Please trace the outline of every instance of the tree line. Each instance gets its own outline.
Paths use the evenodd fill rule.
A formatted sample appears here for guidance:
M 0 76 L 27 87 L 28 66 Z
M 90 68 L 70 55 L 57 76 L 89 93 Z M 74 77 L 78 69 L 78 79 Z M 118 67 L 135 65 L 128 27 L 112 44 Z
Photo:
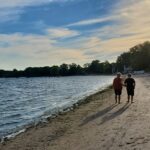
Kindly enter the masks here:
M 150 70 L 150 42 L 148 41 L 146 42 L 145 42 L 141 44 L 139 44 L 131 48 L 130 49 L 128 52 L 125 52 L 123 53 L 118 57 L 116 62 L 117 70 L 122 72 L 124 69 L 124 67 L 129 67 L 133 70 L 135 71 L 142 70 L 149 72 Z
M 65 64 L 65 63 L 59 66 L 55 65 L 50 67 L 49 66 L 41 67 L 29 67 L 22 71 L 15 69 L 12 71 L 10 71 L 0 70 L 0 77 L 43 77 L 50 76 L 48 77 L 59 76 L 65 76 L 82 75 L 92 75 L 107 74 L 111 74 L 112 72 L 112 64 L 107 61 L 103 62 L 101 62 L 98 60 L 94 60 L 90 63 L 85 64 L 82 68 L 81 66 L 74 63 L 70 64 Z
M 84 64 L 83 67 L 79 65 L 74 63 L 70 64 L 65 64 L 65 63 L 59 66 L 55 65 L 50 67 L 49 66 L 41 67 L 29 67 L 24 70 L 19 70 L 15 69 L 12 71 L 10 71 L 0 70 L 0 77 L 44 77 L 49 76 L 47 77 L 60 76 L 64 76 L 83 75 L 91 75 L 110 74 L 115 73 L 118 71 L 122 72 L 124 71 L 124 67 L 131 68 L 133 69 L 131 70 L 141 70 L 150 71 L 150 42 L 147 41 L 142 44 L 139 44 L 133 47 L 127 52 L 122 53 L 117 59 L 116 62 L 112 63 L 108 62 L 110 61 L 101 62 L 98 60 L 94 60 L 90 63 Z

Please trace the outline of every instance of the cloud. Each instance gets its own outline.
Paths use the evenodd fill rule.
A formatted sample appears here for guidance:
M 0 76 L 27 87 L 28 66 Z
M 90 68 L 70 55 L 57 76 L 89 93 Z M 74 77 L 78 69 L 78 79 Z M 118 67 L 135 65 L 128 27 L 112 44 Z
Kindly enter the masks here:
M 74 30 L 71 30 L 67 28 L 49 28 L 45 30 L 45 35 L 33 34 L 25 34 L 25 35 L 21 33 L 7 34 L 0 34 L 0 43 L 8 43 L 8 47 L 15 46 L 29 45 L 41 47 L 45 47 L 49 48 L 53 45 L 59 43 L 59 39 L 62 38 L 64 39 L 65 38 L 73 37 L 79 35 L 80 33 Z
M 94 19 L 90 19 L 77 22 L 67 25 L 68 27 L 73 26 L 81 26 L 90 25 L 98 23 L 100 23 L 113 20 L 113 18 L 108 16 L 103 17 Z
M 46 0 L 45 1 L 43 0 L 44 1 L 39 0 L 35 1 L 37 0 L 12 0 L 14 1 L 6 0 L 1 0 L 0 3 L 1 1 L 0 10 L 0 20 L 1 24 L 3 22 L 11 21 L 19 19 L 20 15 L 24 12 L 23 8 L 27 6 L 32 6 L 39 5 L 43 3 L 43 4 L 47 2 L 47 3 L 50 1 Z
M 0 8 L 0 23 L 3 23 L 4 22 L 18 20 L 20 16 L 20 14 L 21 14 L 25 11 L 21 10 L 23 9 L 17 8 L 18 9 L 14 8 Z
M 115 20 L 116 24 L 114 25 L 108 25 L 94 32 L 96 33 L 93 34 L 97 35 L 97 32 L 100 36 L 102 40 L 103 39 L 102 45 L 105 44 L 105 47 L 103 48 L 108 48 L 105 50 L 109 50 L 110 49 L 119 51 L 124 50 L 128 50 L 130 47 L 142 42 L 147 41 L 145 40 L 150 40 L 150 19 L 148 15 L 149 14 L 150 6 L 150 1 L 144 0 L 145 1 L 141 1 L 137 0 L 135 4 L 132 0 L 132 5 L 127 3 L 123 8 L 117 9 L 114 12 L 114 14 L 118 14 L 120 16 L 119 19 Z
M 149 14 L 150 6 L 150 1 L 148 0 L 141 1 L 139 0 L 133 0 L 131 1 L 122 1 L 115 6 L 108 18 L 113 21 L 113 24 L 106 24 L 105 26 L 92 30 L 88 31 L 87 36 L 81 38 L 75 41 L 74 46 L 78 43 L 78 47 L 84 51 L 86 55 L 93 56 L 97 58 L 99 52 L 99 56 L 104 56 L 104 54 L 107 59 L 110 53 L 115 58 L 121 53 L 125 51 L 127 51 L 133 46 L 137 44 L 142 43 L 145 41 L 150 40 L 150 18 L 148 14 Z M 79 22 L 73 24 L 76 25 L 87 25 L 92 23 L 95 24 L 95 22 L 91 20 L 87 21 L 85 21 L 87 20 Z M 101 20 L 105 20 L 106 16 L 105 18 L 101 18 Z M 105 57 L 98 57 L 103 59 Z
M 138 26 L 139 28 L 139 25 L 142 26 L 146 23 L 146 25 L 149 25 L 150 21 L 148 14 L 150 9 L 150 1 L 148 0 L 142 0 L 144 1 L 138 0 L 131 0 L 127 1 L 121 0 L 112 7 L 112 9 L 109 14 L 105 15 L 102 16 L 98 18 L 94 18 L 86 20 L 81 20 L 81 21 L 66 25 L 69 27 L 72 26 L 84 26 L 91 25 L 108 21 L 113 22 L 113 26 L 112 24 L 109 26 L 107 27 L 112 27 L 112 29 L 115 23 L 115 27 L 118 23 L 119 27 L 121 25 L 128 27 L 131 25 L 133 25 L 129 28 L 133 27 L 134 31 L 135 30 L 133 26 Z M 103 30 L 103 28 L 100 29 Z M 128 30 L 128 28 L 125 29 Z M 135 24 L 138 23 L 137 25 Z
M 125 51 L 127 51 L 133 46 L 137 44 L 141 43 L 145 41 L 150 40 L 150 17 L 149 19 L 150 1 L 148 0 L 141 1 L 139 0 L 131 0 L 127 1 L 121 1 L 115 5 L 112 9 L 108 15 L 102 16 L 98 18 L 87 20 L 82 20 L 82 21 L 67 25 L 70 26 L 83 26 L 86 28 L 87 25 L 95 25 L 93 24 L 104 22 L 109 20 L 110 24 L 108 23 L 96 29 L 88 31 L 85 37 L 80 37 L 80 39 L 74 41 L 73 45 L 78 45 L 78 47 L 84 51 L 86 56 L 88 57 L 101 59 L 103 60 L 107 58 L 114 61 L 119 54 Z
M 0 42 L 7 42 L 9 47 L 14 46 L 20 46 L 24 44 L 25 46 L 25 44 L 37 46 L 35 45 L 38 44 L 42 46 L 45 45 L 49 45 L 49 46 L 54 43 L 55 43 L 55 41 L 50 39 L 47 37 L 43 35 L 36 35 L 32 34 L 24 35 L 20 33 L 15 33 L 17 34 L 0 34 Z
M 22 7 L 31 6 L 35 6 L 48 3 L 55 2 L 63 2 L 72 1 L 70 0 L 12 0 L 14 1 L 6 0 L 1 0 L 1 3 L 0 8 L 9 8 L 7 7 L 11 8 L 14 7 L 12 8 L 17 7 Z
M 75 62 L 79 62 L 79 63 L 86 59 L 86 58 L 81 51 L 77 49 L 72 47 L 72 48 L 67 47 L 59 46 L 59 39 L 62 38 L 66 38 L 70 37 L 75 36 L 77 35 L 76 31 L 73 31 L 66 28 L 58 28 L 53 29 L 53 30 L 49 29 L 45 35 L 27 34 L 25 35 L 20 33 L 10 34 L 0 34 L 0 59 L 4 62 L 6 62 L 5 68 L 6 66 L 9 70 L 8 66 L 12 67 L 13 66 L 17 67 L 18 68 L 24 68 L 32 65 L 33 66 L 43 66 L 47 65 L 60 64 L 64 62 L 69 63 Z M 20 61 L 19 65 L 17 62 Z
M 11 21 L 19 19 L 21 14 L 25 12 L 25 9 L 23 8 L 30 6 L 37 6 L 47 4 L 54 2 L 60 2 L 58 3 L 73 1 L 71 0 L 10 0 L 12 1 L 8 0 L 0 0 L 0 23 L 4 22 Z
M 52 50 L 53 50 L 55 42 L 56 44 L 57 42 L 57 40 L 53 40 L 52 38 L 47 35 L 37 35 L 31 34 L 25 35 L 17 33 L 15 34 L 8 34 L 10 35 L 4 34 L 0 34 L 0 43 L 6 43 L 3 45 L 1 45 L 0 50 L 0 52 L 11 53 L 13 52 L 17 54 L 17 53 L 23 56 L 32 57 L 41 57 Z
M 48 34 L 50 37 L 57 38 L 67 38 L 77 36 L 81 33 L 78 32 L 73 30 L 69 30 L 68 28 L 49 28 L 51 29 L 47 29 Z

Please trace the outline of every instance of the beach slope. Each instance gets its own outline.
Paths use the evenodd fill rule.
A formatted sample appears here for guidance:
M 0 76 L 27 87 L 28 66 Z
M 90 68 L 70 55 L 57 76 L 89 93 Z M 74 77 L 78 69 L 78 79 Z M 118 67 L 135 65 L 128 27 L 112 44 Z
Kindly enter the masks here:
M 48 123 L 40 124 L 33 128 L 28 129 L 27 132 L 23 133 L 19 135 L 13 139 L 2 144 L 0 144 L 0 150 L 129 150 L 137 150 L 149 150 L 150 148 L 150 91 L 150 77 L 144 77 L 140 78 L 136 78 L 136 84 L 135 99 L 133 104 L 127 103 L 126 91 L 124 87 L 123 92 L 121 104 L 114 104 L 114 96 L 112 90 L 106 90 L 108 92 L 98 93 L 88 98 L 88 102 L 71 111 L 59 116 L 54 119 L 50 119 Z

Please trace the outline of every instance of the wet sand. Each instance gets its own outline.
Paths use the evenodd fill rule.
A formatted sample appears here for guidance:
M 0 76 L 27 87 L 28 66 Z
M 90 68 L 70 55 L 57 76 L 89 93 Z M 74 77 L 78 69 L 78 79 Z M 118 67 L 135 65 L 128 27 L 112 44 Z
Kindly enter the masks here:
M 125 102 L 127 101 L 126 91 L 124 87 L 123 91 L 121 104 L 115 104 L 114 95 L 112 89 L 110 89 L 102 93 L 101 92 L 87 98 L 86 102 L 75 109 L 69 112 L 63 114 L 54 119 L 50 119 L 48 123 L 39 124 L 39 125 L 33 128 L 28 129 L 27 132 L 21 134 L 9 141 L 7 141 L 0 145 L 0 150 L 149 150 L 150 148 L 150 77 L 143 77 L 141 78 L 136 78 L 137 87 L 136 87 L 134 103 L 133 104 Z

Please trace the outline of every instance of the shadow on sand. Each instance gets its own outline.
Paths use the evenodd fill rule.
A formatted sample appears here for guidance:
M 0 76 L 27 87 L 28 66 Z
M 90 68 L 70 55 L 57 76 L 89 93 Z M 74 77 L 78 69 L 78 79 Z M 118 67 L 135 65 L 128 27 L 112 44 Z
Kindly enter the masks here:
M 106 108 L 105 109 L 98 112 L 97 113 L 90 116 L 89 116 L 83 120 L 83 122 L 78 126 L 82 126 L 94 120 L 99 117 L 100 117 L 104 115 L 110 111 L 115 107 L 118 105 L 114 104 Z
M 114 112 L 111 114 L 103 117 L 101 123 L 98 125 L 101 125 L 110 120 L 111 120 L 125 112 L 129 107 L 131 104 L 127 103 L 119 109 L 115 112 Z

